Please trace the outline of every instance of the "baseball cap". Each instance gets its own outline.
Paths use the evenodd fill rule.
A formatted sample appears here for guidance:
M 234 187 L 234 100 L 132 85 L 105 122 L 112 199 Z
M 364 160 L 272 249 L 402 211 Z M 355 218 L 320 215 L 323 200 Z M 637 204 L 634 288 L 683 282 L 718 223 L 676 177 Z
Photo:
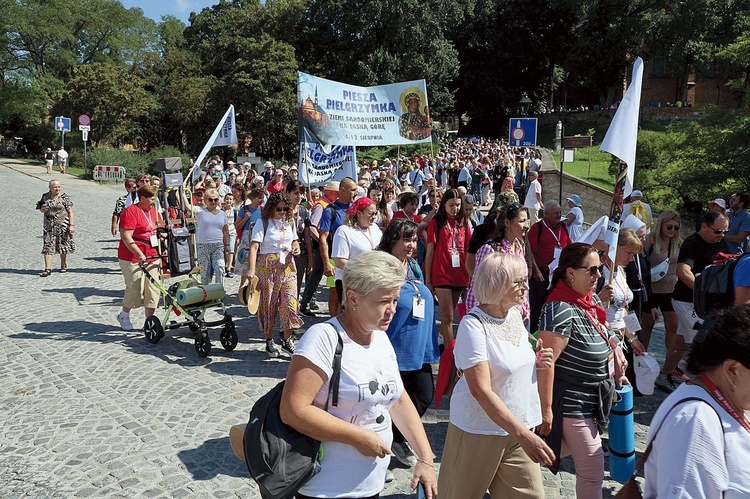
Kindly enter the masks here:
M 722 208 L 722 209 L 726 209 L 726 201 L 723 199 L 719 198 L 712 200 L 712 203 L 716 204 Z
M 645 352 L 644 355 L 638 356 L 634 356 L 634 368 L 636 380 L 636 387 L 643 395 L 652 395 L 654 392 L 654 383 L 660 371 L 659 363 L 652 357 Z
M 643 197 L 643 195 L 642 191 L 638 190 L 633 190 L 631 193 L 631 198 L 636 197 Z

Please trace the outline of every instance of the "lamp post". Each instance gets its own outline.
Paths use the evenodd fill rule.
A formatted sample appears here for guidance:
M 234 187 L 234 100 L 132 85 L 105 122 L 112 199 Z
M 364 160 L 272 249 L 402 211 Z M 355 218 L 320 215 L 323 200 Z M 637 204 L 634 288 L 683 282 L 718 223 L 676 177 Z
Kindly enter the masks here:
M 527 117 L 529 108 L 533 102 L 530 98 L 528 98 L 527 94 L 524 92 L 521 99 L 518 102 L 518 106 L 520 114 Z

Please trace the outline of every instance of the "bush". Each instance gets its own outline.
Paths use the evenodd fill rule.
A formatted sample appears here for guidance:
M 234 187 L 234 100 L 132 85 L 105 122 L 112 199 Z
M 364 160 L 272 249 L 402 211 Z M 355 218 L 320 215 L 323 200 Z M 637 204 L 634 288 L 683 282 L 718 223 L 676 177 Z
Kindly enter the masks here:
M 98 165 L 115 166 L 121 166 L 125 168 L 126 172 L 126 177 L 134 177 L 150 168 L 150 156 L 118 148 L 97 147 L 89 149 L 86 171 L 88 175 L 92 175 L 94 166 Z M 71 164 L 74 158 L 80 156 L 80 162 L 76 166 L 83 166 L 83 155 L 76 152 L 70 152 Z

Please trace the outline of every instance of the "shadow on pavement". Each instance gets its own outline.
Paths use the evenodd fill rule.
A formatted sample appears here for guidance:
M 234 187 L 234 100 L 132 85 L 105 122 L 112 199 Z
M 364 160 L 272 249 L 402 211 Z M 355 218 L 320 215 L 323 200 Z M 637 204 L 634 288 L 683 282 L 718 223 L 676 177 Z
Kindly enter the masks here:
M 199 481 L 212 479 L 219 475 L 224 475 L 241 478 L 245 478 L 254 485 L 244 462 L 238 459 L 233 452 L 228 436 L 206 440 L 199 448 L 179 451 L 178 456 L 194 479 Z
M 44 290 L 49 293 L 72 294 L 78 302 L 84 302 L 87 298 L 94 297 L 114 298 L 113 302 L 121 302 L 122 300 L 123 291 L 117 290 L 103 290 L 92 287 L 75 287 L 71 288 L 51 289 Z M 96 305 L 106 305 L 110 303 L 99 303 Z M 116 305 L 118 303 L 112 303 L 112 305 Z
M 100 263 L 115 263 L 119 262 L 115 254 L 114 256 L 100 257 L 85 257 L 84 260 L 93 261 Z M 116 248 L 113 248 L 112 251 L 116 251 Z
M 8 274 L 31 275 L 39 275 L 42 271 L 43 263 L 38 270 L 32 269 L 24 269 L 8 268 L 4 268 L 0 269 L 0 274 Z

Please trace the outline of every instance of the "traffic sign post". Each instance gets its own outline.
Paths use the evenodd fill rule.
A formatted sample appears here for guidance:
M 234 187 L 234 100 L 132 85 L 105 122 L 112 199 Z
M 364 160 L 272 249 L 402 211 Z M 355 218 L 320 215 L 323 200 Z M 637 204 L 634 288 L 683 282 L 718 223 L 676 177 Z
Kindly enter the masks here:
M 511 118 L 509 121 L 509 137 L 508 142 L 511 146 L 518 147 L 536 147 L 537 127 L 538 118 Z
M 64 136 L 65 132 L 71 132 L 71 119 L 63 116 L 59 116 L 55 117 L 54 124 L 55 130 L 61 132 L 61 147 L 65 148 L 64 147 Z

